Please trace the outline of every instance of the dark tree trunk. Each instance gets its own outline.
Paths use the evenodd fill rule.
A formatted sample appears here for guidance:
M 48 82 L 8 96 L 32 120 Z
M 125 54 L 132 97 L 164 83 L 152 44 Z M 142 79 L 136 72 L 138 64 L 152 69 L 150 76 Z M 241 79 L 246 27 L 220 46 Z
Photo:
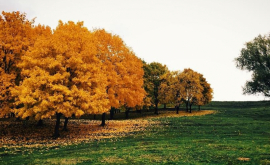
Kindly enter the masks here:
M 189 106 L 190 108 L 190 112 L 189 110 L 190 114 L 192 112 L 191 109 L 192 104 L 190 104 Z
M 110 120 L 113 120 L 115 111 L 115 108 L 112 107 L 110 111 Z
M 201 106 L 200 105 L 198 106 L 199 110 L 201 110 Z
M 176 106 L 176 113 L 179 114 L 179 106 Z
M 96 118 L 96 113 L 93 118 L 94 118 L 95 121 Z
M 164 104 L 164 109 L 166 109 L 166 104 Z
M 60 118 L 62 114 L 60 113 L 56 113 L 56 122 L 55 129 L 53 137 L 56 138 L 58 138 L 60 136 L 59 132 L 60 122 Z
M 105 119 L 106 113 L 103 113 L 102 116 L 102 121 L 101 126 L 103 126 L 104 128 L 105 124 Z
M 37 124 L 37 126 L 43 126 L 43 120 L 40 119 Z
M 65 117 L 65 119 L 63 131 L 68 131 L 67 127 L 68 121 L 69 118 L 67 117 Z
M 125 112 L 126 118 L 127 120 L 129 117 L 129 111 L 131 110 L 127 109 Z
M 155 114 L 158 115 L 158 104 L 156 104 L 155 107 Z
M 9 116 L 9 118 L 14 118 L 15 117 L 15 113 L 10 113 Z

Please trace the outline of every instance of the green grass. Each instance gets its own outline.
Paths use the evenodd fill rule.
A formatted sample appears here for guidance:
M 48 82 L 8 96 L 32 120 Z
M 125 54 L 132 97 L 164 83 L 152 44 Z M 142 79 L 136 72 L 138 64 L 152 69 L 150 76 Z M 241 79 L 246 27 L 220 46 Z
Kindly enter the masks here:
M 201 108 L 208 109 L 218 110 L 218 113 L 210 115 L 189 117 L 171 118 L 161 118 L 153 119 L 161 122 L 160 126 L 149 127 L 147 131 L 138 133 L 132 136 L 120 138 L 109 139 L 76 145 L 64 146 L 50 148 L 22 149 L 14 149 L 0 148 L 0 164 L 97 164 L 270 164 L 270 102 L 213 102 L 206 107 Z M 237 159 L 242 158 L 242 160 Z

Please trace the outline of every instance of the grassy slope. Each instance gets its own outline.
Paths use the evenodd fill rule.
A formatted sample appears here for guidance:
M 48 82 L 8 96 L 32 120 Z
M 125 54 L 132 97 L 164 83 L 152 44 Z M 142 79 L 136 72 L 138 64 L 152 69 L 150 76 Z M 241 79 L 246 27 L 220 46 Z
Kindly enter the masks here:
M 44 149 L 40 148 L 31 150 L 15 149 L 0 149 L 0 164 L 88 164 L 92 163 L 99 164 L 154 164 L 158 163 L 163 164 L 255 164 L 270 164 L 270 102 L 213 102 L 202 109 L 213 109 L 220 112 L 212 115 L 192 117 L 170 118 L 165 118 L 153 119 L 161 121 L 161 125 L 150 128 L 146 131 L 133 136 L 121 138 L 103 140 L 90 143 L 84 143 L 79 145 L 65 146 L 58 148 Z

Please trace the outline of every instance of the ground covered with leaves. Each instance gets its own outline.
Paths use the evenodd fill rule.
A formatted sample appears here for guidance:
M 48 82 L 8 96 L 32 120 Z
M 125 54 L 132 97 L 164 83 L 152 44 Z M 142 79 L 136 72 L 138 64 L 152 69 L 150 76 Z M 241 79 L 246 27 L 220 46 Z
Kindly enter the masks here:
M 105 127 L 100 127 L 101 121 L 97 120 L 81 119 L 73 119 L 69 120 L 68 127 L 68 131 L 60 131 L 61 135 L 57 140 L 52 137 L 55 125 L 55 119 L 47 120 L 43 120 L 44 126 L 37 126 L 37 121 L 18 121 L 12 120 L 4 121 L 0 121 L 0 147 L 10 148 L 29 147 L 50 147 L 62 145 L 67 145 L 90 141 L 103 139 L 108 138 L 121 137 L 129 135 L 132 135 L 145 130 L 147 128 L 152 125 L 158 125 L 159 123 L 157 120 L 153 121 L 152 118 L 167 117 L 194 116 L 210 114 L 216 111 L 209 111 L 206 110 L 202 111 L 196 111 L 192 113 L 188 113 L 182 111 L 177 114 L 172 111 L 166 111 L 160 112 L 159 116 L 147 116 L 142 118 L 129 120 L 107 120 Z M 63 118 L 61 124 L 61 128 L 63 128 Z

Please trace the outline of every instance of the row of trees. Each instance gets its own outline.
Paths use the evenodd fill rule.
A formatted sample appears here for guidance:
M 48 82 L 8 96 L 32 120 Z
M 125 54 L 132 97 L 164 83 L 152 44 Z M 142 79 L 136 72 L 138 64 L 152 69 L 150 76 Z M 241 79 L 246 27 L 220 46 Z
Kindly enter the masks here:
M 158 114 L 158 105 L 163 103 L 166 108 L 166 104 L 174 104 L 178 114 L 179 107 L 182 103 L 186 104 L 186 112 L 188 109 L 191 114 L 191 109 L 192 105 L 196 105 L 201 106 L 207 104 L 212 101 L 213 95 L 213 90 L 210 85 L 203 76 L 201 73 L 196 72 L 189 68 L 181 72 L 179 71 L 170 71 L 166 66 L 156 62 L 148 64 L 144 63 L 144 73 L 145 71 L 144 80 L 144 87 L 147 94 L 145 98 L 145 102 L 150 101 L 151 103 L 147 105 L 155 105 L 155 113 Z
M 64 23 L 60 21 L 56 29 L 52 31 L 50 27 L 40 25 L 34 26 L 34 20 L 26 20 L 26 14 L 18 12 L 2 12 L 2 16 L 0 14 L 0 86 L 1 90 L 0 97 L 0 118 L 11 113 L 18 117 L 23 119 L 32 118 L 39 121 L 56 115 L 55 137 L 59 137 L 59 128 L 61 115 L 65 117 L 65 126 L 71 116 L 79 117 L 85 114 L 103 114 L 102 126 L 105 124 L 105 113 L 110 111 L 112 119 L 115 109 L 123 108 L 128 113 L 130 109 L 141 109 L 155 104 L 157 114 L 158 114 L 157 107 L 159 103 L 171 103 L 177 106 L 184 102 L 191 108 L 191 105 L 203 105 L 212 100 L 212 90 L 202 75 L 187 68 L 182 72 L 170 72 L 167 67 L 159 63 L 153 63 L 147 64 L 137 57 L 134 53 L 123 41 L 119 36 L 109 33 L 102 29 L 98 29 L 91 31 L 84 27 L 82 22 L 75 23 L 73 22 Z

